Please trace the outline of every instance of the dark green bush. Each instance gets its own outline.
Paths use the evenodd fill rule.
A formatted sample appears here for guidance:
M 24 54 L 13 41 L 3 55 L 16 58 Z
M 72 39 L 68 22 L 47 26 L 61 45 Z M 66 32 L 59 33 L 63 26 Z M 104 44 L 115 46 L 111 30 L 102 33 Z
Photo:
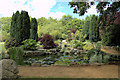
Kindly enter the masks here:
M 39 45 L 38 41 L 37 43 L 36 40 L 31 39 L 27 39 L 21 43 L 25 44 L 23 46 L 23 48 L 26 50 L 36 50 Z
M 104 58 L 104 63 L 107 63 L 109 61 L 110 57 L 109 55 L 105 55 Z
M 103 52 L 103 51 L 96 49 L 92 49 L 87 52 L 87 56 L 89 57 L 89 62 L 92 63 L 107 63 L 109 61 L 110 57 L 108 54 Z
M 19 46 L 20 44 L 13 38 L 9 38 L 9 39 L 5 41 L 5 47 L 6 49 Z

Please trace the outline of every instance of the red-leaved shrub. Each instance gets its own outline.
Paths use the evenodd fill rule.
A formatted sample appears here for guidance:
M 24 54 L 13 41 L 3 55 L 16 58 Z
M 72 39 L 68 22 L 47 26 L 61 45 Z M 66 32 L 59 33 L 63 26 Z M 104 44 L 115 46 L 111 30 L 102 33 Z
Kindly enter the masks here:
M 52 36 L 48 34 L 43 35 L 45 36 L 39 38 L 40 44 L 43 45 L 44 49 L 48 49 L 55 48 L 56 47 L 56 43 L 55 45 L 54 40 Z
M 72 28 L 71 27 L 70 32 L 68 35 L 68 41 L 71 41 L 72 39 L 71 33 L 74 33 L 75 35 L 76 31 L 76 30 Z

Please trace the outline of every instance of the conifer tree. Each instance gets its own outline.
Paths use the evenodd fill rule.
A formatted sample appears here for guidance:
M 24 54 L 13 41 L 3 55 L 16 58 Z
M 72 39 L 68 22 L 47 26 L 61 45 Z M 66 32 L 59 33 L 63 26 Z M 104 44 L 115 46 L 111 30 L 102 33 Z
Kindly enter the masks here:
M 15 30 L 17 30 L 15 38 L 17 42 L 22 42 L 22 19 L 21 14 L 20 14 L 17 19 L 17 29 Z
M 30 19 L 28 13 L 29 12 L 23 11 L 22 11 L 20 15 L 19 11 L 17 11 L 14 15 L 13 13 L 11 24 L 10 33 L 11 37 L 15 38 L 15 40 L 19 43 L 20 43 L 26 39 L 29 39 L 30 35 Z
M 21 13 L 21 19 L 22 17 L 21 22 L 22 24 L 21 31 L 22 36 L 21 37 L 23 42 L 25 39 L 29 39 L 30 37 L 30 19 L 28 13 L 29 12 L 23 11 Z
M 30 38 L 36 40 L 37 41 L 38 40 L 37 27 L 38 26 L 36 18 L 32 18 L 31 21 L 30 25 L 31 24 L 30 34 Z
M 90 17 L 88 15 L 85 20 L 84 25 L 82 28 L 82 34 L 85 35 L 86 35 L 86 39 L 89 39 L 89 31 L 90 21 Z
M 93 42 L 94 42 L 98 41 L 99 37 L 99 33 L 98 24 L 98 20 L 97 16 L 93 15 L 91 17 L 89 29 L 89 40 Z
M 19 15 L 19 11 L 16 11 L 15 15 L 13 12 L 12 18 L 10 30 L 10 33 L 11 37 L 15 37 L 16 34 L 14 34 L 18 31 L 16 30 L 17 28 L 17 19 Z

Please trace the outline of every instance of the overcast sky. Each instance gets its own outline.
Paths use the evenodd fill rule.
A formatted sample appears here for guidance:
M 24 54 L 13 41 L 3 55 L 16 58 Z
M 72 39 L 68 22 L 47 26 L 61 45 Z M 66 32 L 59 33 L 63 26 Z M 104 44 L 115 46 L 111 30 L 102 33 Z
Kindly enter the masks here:
M 0 5 L 0 17 L 11 17 L 14 11 L 15 13 L 18 9 L 20 11 L 23 10 L 29 11 L 28 12 L 31 17 L 39 18 L 42 17 L 47 17 L 45 18 L 51 17 L 59 19 L 64 15 L 71 15 L 75 18 L 79 18 L 83 19 L 87 16 L 86 15 L 96 14 L 97 16 L 96 6 L 92 6 L 85 15 L 81 17 L 77 14 L 75 14 L 73 13 L 73 9 L 69 7 L 71 6 L 68 5 L 68 2 L 62 2 L 65 0 L 61 1 L 63 0 L 59 1 L 61 0 L 57 1 L 59 0 L 55 1 L 57 0 L 1 0 Z

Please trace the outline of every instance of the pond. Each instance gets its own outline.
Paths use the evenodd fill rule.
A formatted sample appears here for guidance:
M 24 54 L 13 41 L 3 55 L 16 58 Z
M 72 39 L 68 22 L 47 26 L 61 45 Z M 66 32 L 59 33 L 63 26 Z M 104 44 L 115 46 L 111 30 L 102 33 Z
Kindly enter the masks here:
M 82 59 L 84 58 L 77 55 L 62 55 L 64 54 L 60 55 L 59 54 L 55 55 L 44 55 L 33 57 L 28 57 L 24 58 L 24 63 L 28 65 L 31 65 L 33 63 L 40 63 L 41 65 L 48 64 L 46 65 L 56 64 L 54 63 L 59 64 L 59 62 L 62 62 L 62 64 L 65 63 L 65 64 L 69 64 L 71 62 L 76 62 L 80 63 L 84 62 L 88 63 L 88 59 L 86 58 L 87 59 Z

